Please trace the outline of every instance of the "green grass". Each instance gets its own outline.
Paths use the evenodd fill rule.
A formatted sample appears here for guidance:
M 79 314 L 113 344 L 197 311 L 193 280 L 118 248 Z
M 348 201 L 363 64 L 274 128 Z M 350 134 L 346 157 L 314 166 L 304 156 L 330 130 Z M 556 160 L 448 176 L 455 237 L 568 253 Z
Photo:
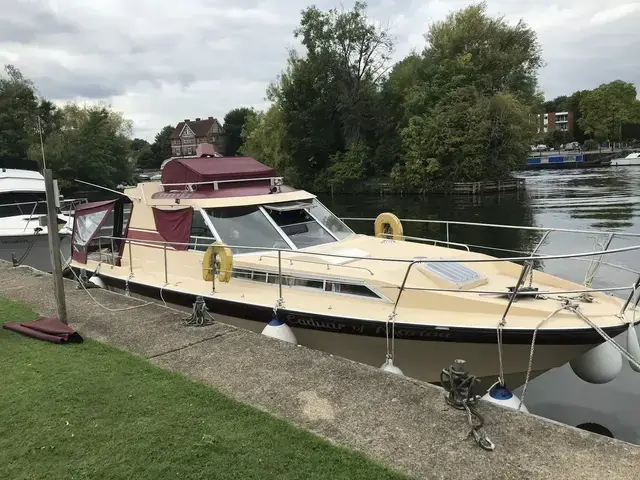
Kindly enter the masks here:
M 23 479 L 174 479 L 362 479 L 405 478 L 378 465 L 361 455 L 334 446 L 320 438 L 257 410 L 234 401 L 216 391 L 182 376 L 153 366 L 144 359 L 92 341 L 71 345 L 59 345 L 38 341 L 0 328 L 0 479 Z M 37 316 L 23 305 L 0 298 L 0 322 L 33 320 Z

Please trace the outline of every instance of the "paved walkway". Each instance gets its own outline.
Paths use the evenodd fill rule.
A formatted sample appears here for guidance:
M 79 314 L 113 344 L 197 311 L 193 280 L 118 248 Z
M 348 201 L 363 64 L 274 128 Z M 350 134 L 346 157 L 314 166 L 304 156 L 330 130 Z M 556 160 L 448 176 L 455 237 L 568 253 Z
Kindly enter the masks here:
M 157 305 L 116 312 L 107 311 L 92 301 L 84 290 L 76 288 L 75 282 L 65 281 L 69 322 L 85 336 L 143 356 L 159 366 L 183 373 L 236 399 L 290 421 L 345 447 L 360 451 L 386 465 L 419 478 L 474 479 L 478 478 L 559 479 L 637 479 L 640 474 L 640 447 L 602 437 L 537 417 L 507 410 L 485 403 L 480 408 L 486 419 L 487 432 L 497 446 L 495 452 L 485 452 L 466 436 L 467 427 L 463 412 L 445 406 L 442 390 L 435 386 L 382 372 L 377 369 L 301 347 L 294 346 L 247 331 L 220 324 L 199 328 L 182 326 L 184 315 Z M 42 315 L 55 315 L 51 276 L 25 268 L 12 269 L 8 263 L 0 262 L 0 295 L 27 304 Z M 119 309 L 142 304 L 139 300 L 92 288 L 92 293 L 99 302 L 111 309 Z

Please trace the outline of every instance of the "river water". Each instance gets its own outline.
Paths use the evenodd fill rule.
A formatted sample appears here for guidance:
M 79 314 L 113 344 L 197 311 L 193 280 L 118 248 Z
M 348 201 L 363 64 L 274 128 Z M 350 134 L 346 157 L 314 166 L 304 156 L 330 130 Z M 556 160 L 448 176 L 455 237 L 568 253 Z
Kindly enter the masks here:
M 402 218 L 475 222 L 535 227 L 640 233 L 640 167 L 610 167 L 590 169 L 526 171 L 517 175 L 526 178 L 526 189 L 522 192 L 478 197 L 464 196 L 407 196 L 319 195 L 324 204 L 341 217 L 374 217 L 387 210 Z M 603 426 L 619 439 L 640 444 L 640 373 L 634 373 L 625 360 L 621 374 L 612 382 L 602 385 L 588 384 L 577 377 L 567 365 L 545 373 L 530 383 L 526 395 L 526 405 L 532 413 L 575 426 L 591 423 Z M 502 257 L 519 255 L 504 250 L 531 252 L 542 238 L 542 232 L 455 225 L 449 225 L 450 241 L 468 244 L 471 249 Z M 550 254 L 587 252 L 605 244 L 607 233 L 592 234 L 553 232 L 546 239 L 538 252 Z M 582 283 L 588 268 L 589 261 L 566 260 L 547 260 L 537 267 L 549 273 Z M 593 283 L 594 287 L 605 288 L 633 284 L 638 275 L 602 264 Z M 436 224 L 411 224 L 404 222 L 404 234 L 439 240 L 446 240 L 446 226 Z M 604 261 L 640 272 L 640 251 L 607 255 Z M 613 249 L 640 244 L 640 238 L 625 238 L 614 236 L 608 248 Z M 373 223 L 349 221 L 350 226 L 359 233 L 372 234 Z M 496 247 L 503 250 L 481 250 L 471 245 Z M 626 335 L 618 340 L 626 347 Z M 615 293 L 623 297 L 629 295 L 627 291 Z

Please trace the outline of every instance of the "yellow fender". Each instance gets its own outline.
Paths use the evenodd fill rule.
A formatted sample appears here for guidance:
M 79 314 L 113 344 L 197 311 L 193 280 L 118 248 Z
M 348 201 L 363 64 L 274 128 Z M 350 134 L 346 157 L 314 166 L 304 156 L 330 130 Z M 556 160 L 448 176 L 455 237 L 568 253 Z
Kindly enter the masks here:
M 403 240 L 403 228 L 401 223 L 397 216 L 389 212 L 385 212 L 378 215 L 375 221 L 374 226 L 375 236 L 380 237 L 385 236 L 382 238 L 391 238 L 395 240 Z
M 207 249 L 204 254 L 202 269 L 202 275 L 204 280 L 209 282 L 213 280 L 213 273 L 211 269 L 212 258 L 215 251 L 219 272 L 216 278 L 221 282 L 225 283 L 229 282 L 232 276 L 233 262 L 233 255 L 231 249 L 222 242 L 213 242 Z

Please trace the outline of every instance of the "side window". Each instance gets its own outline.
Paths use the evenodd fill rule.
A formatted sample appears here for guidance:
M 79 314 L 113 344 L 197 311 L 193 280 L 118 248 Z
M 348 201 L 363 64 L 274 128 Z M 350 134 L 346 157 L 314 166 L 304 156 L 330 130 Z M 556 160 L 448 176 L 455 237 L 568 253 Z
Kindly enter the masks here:
M 194 211 L 193 216 L 190 234 L 190 243 L 197 245 L 189 247 L 193 249 L 200 251 L 205 251 L 209 245 L 216 240 L 213 236 L 201 213 L 198 211 Z

